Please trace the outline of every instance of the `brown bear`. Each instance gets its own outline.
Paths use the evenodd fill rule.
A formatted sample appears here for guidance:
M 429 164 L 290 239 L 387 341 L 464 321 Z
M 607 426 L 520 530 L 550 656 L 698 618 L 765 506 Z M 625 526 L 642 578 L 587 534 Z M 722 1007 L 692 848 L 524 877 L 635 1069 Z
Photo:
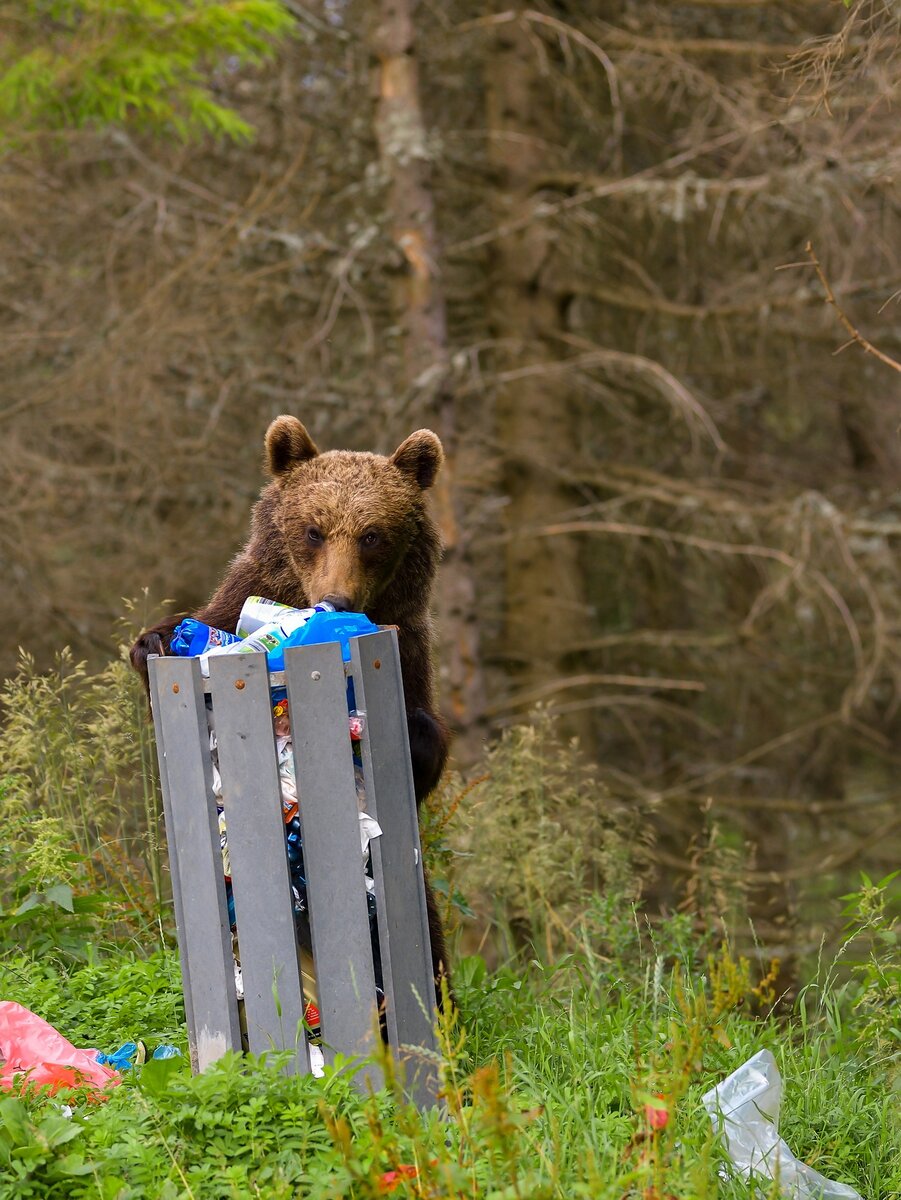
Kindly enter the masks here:
M 447 759 L 449 731 L 435 708 L 429 599 L 441 553 L 439 534 L 426 506 L 424 492 L 432 485 L 443 460 L 441 442 L 429 429 L 411 434 L 391 456 L 345 451 L 320 452 L 300 420 L 283 414 L 270 424 L 264 440 L 271 479 L 253 510 L 249 541 L 230 566 L 212 598 L 193 616 L 212 626 L 233 631 L 246 598 L 256 594 L 300 609 L 327 600 L 339 610 L 365 612 L 374 623 L 397 626 L 417 805 L 435 787 Z M 147 655 L 167 653 L 178 616 L 161 622 L 141 635 L 131 649 L 131 663 L 147 682 Z M 443 932 L 432 892 L 426 885 L 436 983 L 448 964 Z

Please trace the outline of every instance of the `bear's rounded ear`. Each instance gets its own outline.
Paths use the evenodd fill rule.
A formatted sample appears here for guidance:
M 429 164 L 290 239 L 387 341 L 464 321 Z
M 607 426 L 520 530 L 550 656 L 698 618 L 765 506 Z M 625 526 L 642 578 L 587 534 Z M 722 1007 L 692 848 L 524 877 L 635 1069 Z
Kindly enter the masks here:
M 268 428 L 265 437 L 266 455 L 270 472 L 273 476 L 278 477 L 294 466 L 317 456 L 319 451 L 303 424 L 295 417 L 288 415 L 282 415 L 275 418 Z
M 421 429 L 410 435 L 397 449 L 389 460 L 392 465 L 411 478 L 423 489 L 431 487 L 444 459 L 443 449 L 439 439 L 431 430 Z

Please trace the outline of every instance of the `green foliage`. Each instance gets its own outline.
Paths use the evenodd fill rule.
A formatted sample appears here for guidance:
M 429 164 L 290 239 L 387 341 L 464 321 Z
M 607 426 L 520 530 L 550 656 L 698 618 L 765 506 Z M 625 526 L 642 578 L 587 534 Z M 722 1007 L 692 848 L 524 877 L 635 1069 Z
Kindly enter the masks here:
M 62 963 L 54 956 L 17 953 L 0 958 L 0 997 L 20 1003 L 53 1024 L 75 1045 L 96 1047 L 109 1053 L 126 1040 L 145 1040 L 151 1047 L 162 1042 L 173 1043 L 185 1051 L 184 1014 L 178 958 L 172 951 L 160 949 L 147 956 L 124 944 L 88 962 Z
M 132 125 L 190 140 L 209 133 L 228 138 L 247 139 L 253 132 L 245 120 L 215 98 L 215 73 L 231 65 L 259 65 L 273 54 L 276 40 L 288 32 L 293 19 L 277 0 L 16 0 L 4 7 L 0 45 L 0 122 L 12 135 L 93 126 Z
M 80 1135 L 79 1127 L 57 1112 L 43 1112 L 36 1121 L 32 1119 L 25 1104 L 20 1100 L 9 1098 L 0 1102 L 0 1164 L 4 1169 L 7 1185 L 17 1197 L 45 1197 L 54 1188 L 64 1188 L 76 1177 L 89 1174 L 91 1169 L 78 1153 L 57 1153 Z
M 863 873 L 861 889 L 842 898 L 848 902 L 844 914 L 850 918 L 842 957 L 852 964 L 856 985 L 854 1005 L 859 1018 L 859 1039 L 869 1050 L 890 1055 L 896 1063 L 901 1059 L 901 934 L 901 892 L 898 885 L 901 872 L 895 872 L 876 883 Z M 863 959 L 856 957 L 862 947 L 866 953 Z
M 115 907 L 108 897 L 93 890 L 85 874 L 78 879 L 79 893 L 75 893 L 72 882 L 48 883 L 39 879 L 26 867 L 13 882 L 12 902 L 8 910 L 0 912 L 0 949 L 13 946 L 37 955 L 53 955 L 68 959 L 85 958 L 102 925 Z M 62 861 L 82 863 L 80 856 L 69 852 Z
M 462 892 L 491 905 L 495 921 L 511 929 L 514 945 L 527 945 L 551 958 L 560 947 L 569 948 L 575 941 L 575 927 L 594 897 L 609 891 L 619 897 L 637 897 L 643 839 L 638 806 L 626 812 L 597 780 L 595 768 L 584 760 L 577 741 L 562 739 L 554 719 L 545 711 L 537 710 L 533 724 L 510 727 L 485 755 L 485 777 L 465 798 L 461 806 L 460 845 L 465 854 L 458 872 Z
M 888 1197 L 899 1185 L 897 1101 L 885 1063 L 877 1057 L 830 1049 L 823 1035 L 821 1007 L 786 1022 L 750 1014 L 756 992 L 749 965 L 722 948 L 699 968 L 658 969 L 624 987 L 611 963 L 588 949 L 546 966 L 490 971 L 478 956 L 460 961 L 455 978 L 462 1019 L 442 1023 L 441 1036 L 446 1117 L 418 1113 L 405 1104 L 388 1060 L 378 1058 L 387 1086 L 370 1096 L 353 1087 L 345 1061 L 319 1079 L 283 1075 L 281 1056 L 227 1056 L 201 1076 L 191 1078 L 185 1059 L 146 1064 L 98 1107 L 72 1093 L 73 1119 L 60 1125 L 60 1096 L 13 1098 L 0 1107 L 0 1151 L 13 1166 L 0 1172 L 0 1200 L 23 1196 L 91 1197 L 188 1196 L 203 1200 L 250 1195 L 366 1200 L 389 1195 L 435 1200 L 538 1200 L 577 1197 L 618 1200 L 749 1198 L 745 1182 L 718 1177 L 724 1160 L 700 1101 L 703 1092 L 764 1045 L 775 1051 L 785 1083 L 783 1132 L 791 1148 L 829 1177 L 853 1183 L 867 1197 Z M 170 953 L 142 962 L 129 956 L 61 971 L 49 964 L 0 963 L 0 990 L 34 1007 L 76 1042 L 109 1048 L 128 1038 L 171 1040 L 173 1020 L 179 1022 L 177 966 Z M 668 1113 L 665 1127 L 650 1130 L 645 1107 L 652 1100 Z M 678 940 L 660 936 L 657 961 L 679 954 Z
M 0 849 L 0 944 L 25 945 L 37 950 L 84 955 L 87 945 L 123 921 L 144 926 L 157 919 L 165 900 L 160 849 L 161 815 L 151 731 L 146 716 L 146 702 L 136 676 L 121 657 L 93 675 L 64 649 L 50 672 L 38 673 L 30 656 L 22 654 L 19 672 L 3 686 L 3 735 L 0 739 L 0 816 L 5 834 Z

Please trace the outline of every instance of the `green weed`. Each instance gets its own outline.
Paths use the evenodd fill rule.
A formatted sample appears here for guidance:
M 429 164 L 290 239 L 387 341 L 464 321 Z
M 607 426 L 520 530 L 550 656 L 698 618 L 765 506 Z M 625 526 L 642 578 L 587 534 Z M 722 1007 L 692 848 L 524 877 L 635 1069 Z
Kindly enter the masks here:
M 550 961 L 579 943 L 577 928 L 593 896 L 614 895 L 621 899 L 638 899 L 647 834 L 638 807 L 618 805 L 597 779 L 595 768 L 585 760 L 577 741 L 564 739 L 549 712 L 538 709 L 531 724 L 512 727 L 486 753 L 479 783 L 461 796 L 455 845 L 460 855 L 457 877 L 460 888 L 501 934 L 506 954 L 527 949 Z
M 89 943 L 139 929 L 145 940 L 167 902 L 161 843 L 161 811 L 151 730 L 139 681 L 122 657 L 93 676 L 64 649 L 49 673 L 37 673 L 33 659 L 22 653 L 19 672 L 3 686 L 3 736 L 0 740 L 0 816 L 5 834 L 0 854 L 0 945 L 26 946 L 40 952 L 84 956 Z

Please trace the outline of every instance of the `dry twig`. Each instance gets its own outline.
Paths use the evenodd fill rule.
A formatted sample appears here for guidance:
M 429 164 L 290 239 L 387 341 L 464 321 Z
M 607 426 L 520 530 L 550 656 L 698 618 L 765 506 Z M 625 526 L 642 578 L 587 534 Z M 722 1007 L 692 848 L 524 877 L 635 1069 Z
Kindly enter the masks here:
M 901 372 L 901 363 L 875 346 L 859 331 L 838 303 L 832 288 L 816 254 L 812 242 L 807 241 L 805 248 L 818 277 L 824 289 L 827 302 L 834 307 L 840 321 L 850 335 L 852 341 L 861 346 L 865 351 L 896 371 Z M 834 352 L 837 354 L 844 350 L 849 342 Z

